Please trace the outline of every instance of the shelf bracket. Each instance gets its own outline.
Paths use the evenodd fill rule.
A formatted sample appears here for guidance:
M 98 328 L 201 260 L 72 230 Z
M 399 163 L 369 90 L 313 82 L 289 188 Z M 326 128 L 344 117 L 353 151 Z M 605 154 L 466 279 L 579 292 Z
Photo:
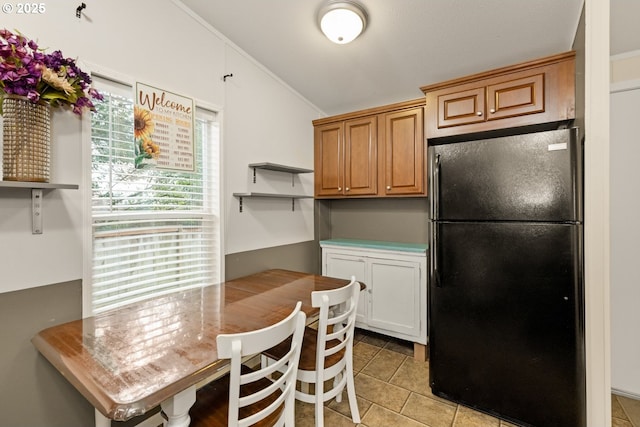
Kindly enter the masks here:
M 239 213 L 242 213 L 243 211 L 243 198 L 241 195 L 239 198 Z
M 292 212 L 295 212 L 295 200 L 294 198 L 290 199 L 292 200 Z
M 254 183 L 258 182 L 256 180 L 256 169 L 254 166 L 253 171 L 253 183 Z
M 32 234 L 43 234 L 42 219 L 42 210 L 43 190 L 38 188 L 34 188 L 31 190 L 32 196 Z

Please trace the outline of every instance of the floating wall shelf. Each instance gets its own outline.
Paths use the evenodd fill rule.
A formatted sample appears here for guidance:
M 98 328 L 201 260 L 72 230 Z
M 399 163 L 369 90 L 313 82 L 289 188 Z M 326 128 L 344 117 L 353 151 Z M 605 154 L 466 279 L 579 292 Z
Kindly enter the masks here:
M 0 188 L 18 188 L 41 189 L 78 189 L 80 186 L 73 184 L 44 183 L 38 182 L 7 181 L 0 181 Z
M 310 169 L 288 166 L 266 162 L 258 163 L 249 164 L 249 167 L 253 169 L 253 182 L 256 183 L 256 170 L 259 169 L 290 173 L 292 174 L 292 187 L 294 184 L 293 175 L 297 174 L 306 173 L 312 173 L 314 170 Z
M 265 170 L 288 173 L 292 174 L 292 180 L 291 184 L 293 188 L 295 184 L 294 176 L 297 174 L 306 173 L 313 173 L 312 169 L 301 168 L 266 162 L 248 164 L 248 166 L 253 169 L 253 183 L 257 182 L 256 170 Z M 292 211 L 295 211 L 295 199 L 312 198 L 314 196 L 306 195 L 273 193 L 251 192 L 244 193 L 233 193 L 233 196 L 239 198 L 239 212 L 243 212 L 243 198 L 284 198 L 291 199 L 292 203 Z
M 32 201 L 31 205 L 32 215 L 32 234 L 43 234 L 42 220 L 43 216 L 42 206 L 43 190 L 58 189 L 78 189 L 79 185 L 71 184 L 45 183 L 37 182 L 7 181 L 0 181 L 0 188 L 18 188 L 31 189 L 31 195 Z
M 243 198 L 286 198 L 292 200 L 292 211 L 295 211 L 295 199 L 313 198 L 313 196 L 303 195 L 284 194 L 276 193 L 264 193 L 251 192 L 247 193 L 233 193 L 233 196 L 239 198 L 239 212 L 243 212 Z

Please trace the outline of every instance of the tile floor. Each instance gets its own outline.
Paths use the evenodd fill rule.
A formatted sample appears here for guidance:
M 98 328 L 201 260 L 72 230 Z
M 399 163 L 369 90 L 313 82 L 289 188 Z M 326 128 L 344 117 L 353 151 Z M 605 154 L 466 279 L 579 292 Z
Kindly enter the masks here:
M 612 427 L 640 427 L 640 400 L 636 400 L 626 397 L 612 394 L 612 400 L 611 404 L 612 408 Z
M 512 424 L 432 395 L 428 384 L 428 362 L 417 362 L 413 360 L 413 348 L 412 344 L 357 329 L 354 345 L 354 363 L 356 391 L 361 418 L 361 422 L 357 427 L 515 427 Z M 612 395 L 612 427 L 640 427 L 640 401 Z M 331 401 L 325 406 L 324 417 L 326 427 L 355 426 L 350 417 L 348 402 L 345 392 L 342 403 Z M 296 401 L 296 427 L 311 427 L 315 425 L 313 405 Z

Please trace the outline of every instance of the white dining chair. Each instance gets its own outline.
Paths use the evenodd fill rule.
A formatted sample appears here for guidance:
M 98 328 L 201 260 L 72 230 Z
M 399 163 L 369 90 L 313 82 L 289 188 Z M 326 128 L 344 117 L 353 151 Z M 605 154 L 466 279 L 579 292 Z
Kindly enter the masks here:
M 301 401 L 315 404 L 315 427 L 322 427 L 324 423 L 323 413 L 324 403 L 335 397 L 340 403 L 345 384 L 353 423 L 361 423 L 356 398 L 353 371 L 353 340 L 356 311 L 361 284 L 353 277 L 347 286 L 333 290 L 312 292 L 312 306 L 320 308 L 320 312 L 317 330 L 309 327 L 305 328 L 301 354 L 296 378 L 302 383 L 301 389 L 295 391 L 295 398 Z M 281 344 L 263 352 L 261 362 L 263 366 L 270 366 L 286 352 L 286 345 Z
M 196 395 L 196 402 L 190 411 L 191 427 L 209 427 L 280 426 L 293 427 L 295 423 L 294 413 L 296 376 L 306 318 L 299 301 L 292 313 L 285 319 L 276 324 L 263 329 L 243 333 L 222 335 L 217 336 L 218 357 L 231 359 L 230 373 L 221 379 L 212 382 L 201 388 Z M 249 356 L 259 354 L 275 343 L 284 343 L 284 352 L 271 365 L 254 370 L 241 363 Z M 282 372 L 281 376 L 274 380 L 269 379 L 275 371 Z

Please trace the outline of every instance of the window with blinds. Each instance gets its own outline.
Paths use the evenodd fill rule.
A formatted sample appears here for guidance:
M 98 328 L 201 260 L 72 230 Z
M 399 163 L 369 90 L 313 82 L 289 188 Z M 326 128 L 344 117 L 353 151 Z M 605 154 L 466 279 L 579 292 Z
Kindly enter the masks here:
M 133 101 L 131 87 L 96 77 L 93 84 L 104 96 L 104 101 L 96 104 L 97 111 L 92 115 L 91 131 L 92 147 L 91 173 L 92 177 L 92 270 L 91 278 L 92 310 L 94 314 L 122 306 L 129 303 L 183 289 L 198 287 L 220 281 L 221 245 L 220 239 L 219 128 L 215 113 L 198 108 L 196 113 L 195 144 L 196 172 L 162 170 L 152 167 L 134 168 Z

